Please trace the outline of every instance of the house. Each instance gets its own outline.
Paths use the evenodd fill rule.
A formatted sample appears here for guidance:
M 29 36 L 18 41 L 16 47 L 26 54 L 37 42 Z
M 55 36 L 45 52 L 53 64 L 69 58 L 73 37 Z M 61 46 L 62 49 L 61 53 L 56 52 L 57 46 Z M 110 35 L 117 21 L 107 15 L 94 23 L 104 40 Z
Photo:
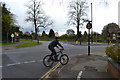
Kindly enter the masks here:
M 31 34 L 29 32 L 25 32 L 24 35 L 30 36 Z
M 110 35 L 112 38 L 113 39 L 117 40 L 117 34 L 119 30 L 120 32 L 120 28 L 109 28 L 109 30 L 108 30 L 110 34 Z

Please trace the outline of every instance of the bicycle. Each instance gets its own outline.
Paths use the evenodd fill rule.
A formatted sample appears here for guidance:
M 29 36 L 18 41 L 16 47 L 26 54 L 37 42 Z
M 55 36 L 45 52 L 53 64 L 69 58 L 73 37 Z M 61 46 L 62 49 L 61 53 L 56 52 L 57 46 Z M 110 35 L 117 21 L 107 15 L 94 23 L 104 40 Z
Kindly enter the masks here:
M 57 53 L 56 51 L 59 62 L 63 65 L 66 65 L 68 63 L 69 59 L 68 55 L 67 54 L 63 54 L 62 50 L 63 52 L 63 49 L 60 49 Z M 56 62 L 57 62 L 54 57 L 55 55 L 50 56 L 52 55 L 46 55 L 43 59 L 43 64 L 47 67 L 51 67 L 55 61 Z

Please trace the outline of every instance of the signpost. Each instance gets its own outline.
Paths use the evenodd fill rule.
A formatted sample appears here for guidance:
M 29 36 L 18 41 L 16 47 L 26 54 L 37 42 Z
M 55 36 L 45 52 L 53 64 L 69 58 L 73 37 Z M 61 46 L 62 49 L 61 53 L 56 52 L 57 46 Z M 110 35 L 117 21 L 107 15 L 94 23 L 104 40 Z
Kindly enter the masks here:
M 13 42 L 14 34 L 11 34 L 12 40 L 12 44 Z
M 86 26 L 86 27 L 88 30 L 88 56 L 90 56 L 90 30 L 92 27 L 92 25 L 89 20 Z

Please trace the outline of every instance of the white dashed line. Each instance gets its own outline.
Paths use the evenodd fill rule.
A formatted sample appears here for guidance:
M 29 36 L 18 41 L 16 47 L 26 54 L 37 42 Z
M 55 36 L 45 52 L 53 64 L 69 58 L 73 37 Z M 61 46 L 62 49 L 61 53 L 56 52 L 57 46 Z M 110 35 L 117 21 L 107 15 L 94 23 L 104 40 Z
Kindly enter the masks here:
M 37 61 L 29 61 L 27 62 L 23 62 L 26 63 L 33 63 Z
M 80 80 L 81 76 L 83 72 L 84 71 L 80 71 L 77 77 L 77 80 Z
M 17 64 L 15 64 L 7 64 L 7 66 L 13 66 Z
M 22 62 L 26 64 L 30 62 Z
M 37 61 L 25 61 L 27 62 L 22 62 L 25 63 L 33 63 Z
M 37 60 L 40 61 L 44 61 L 42 60 Z
M 44 61 L 42 60 L 38 60 L 36 61 L 29 61 L 23 62 L 19 63 L 21 62 L 10 64 L 5 65 L 7 66 L 2 66 L 1 64 L 0 68 L 1 67 L 13 66 L 17 65 L 22 64 L 34 63 L 40 61 Z
M 13 64 L 7 64 L 7 66 L 12 66 L 17 65 L 22 63 L 15 63 Z

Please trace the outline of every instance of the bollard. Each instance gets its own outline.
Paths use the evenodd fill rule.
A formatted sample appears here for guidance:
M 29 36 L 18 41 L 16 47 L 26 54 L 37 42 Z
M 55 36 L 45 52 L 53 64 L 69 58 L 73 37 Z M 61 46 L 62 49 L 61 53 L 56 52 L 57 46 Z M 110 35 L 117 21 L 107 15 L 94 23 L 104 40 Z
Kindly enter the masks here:
M 64 41 L 67 43 L 67 40 Z
M 78 41 L 76 41 L 77 46 L 78 45 Z
M 111 40 L 110 43 L 111 45 Z

